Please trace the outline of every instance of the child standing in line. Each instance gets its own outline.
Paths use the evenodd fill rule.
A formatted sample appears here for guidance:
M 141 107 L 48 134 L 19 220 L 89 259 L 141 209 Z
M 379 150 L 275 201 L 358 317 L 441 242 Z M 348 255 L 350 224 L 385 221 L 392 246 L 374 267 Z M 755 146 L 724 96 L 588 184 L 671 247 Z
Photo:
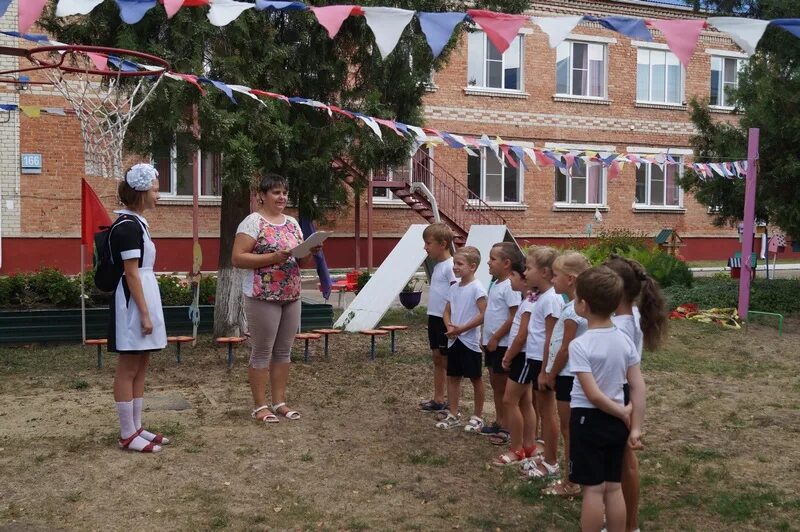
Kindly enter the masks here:
M 480 260 L 480 252 L 476 247 L 466 246 L 457 251 L 453 258 L 453 269 L 455 276 L 460 278 L 460 282 L 451 286 L 448 295 L 443 317 L 448 339 L 447 373 L 448 395 L 450 402 L 449 412 L 445 418 L 435 424 L 437 428 L 449 429 L 461 424 L 461 416 L 459 410 L 460 387 L 463 377 L 470 379 L 474 392 L 474 412 L 464 430 L 479 431 L 485 426 L 482 417 L 485 392 L 482 376 L 480 341 L 480 326 L 483 322 L 487 299 L 485 290 L 475 276 Z
M 540 461 L 534 457 L 523 464 L 523 474 L 530 478 L 557 479 L 561 474 L 557 458 L 558 424 L 555 403 L 555 391 L 547 387 L 544 369 L 547 365 L 549 354 L 549 342 L 563 306 L 563 298 L 555 292 L 552 284 L 553 264 L 558 254 L 555 249 L 541 245 L 530 250 L 527 257 L 525 274 L 530 283 L 538 288 L 540 293 L 530 319 L 526 353 L 532 364 L 534 398 L 541 421 L 544 444 L 544 457 Z
M 615 325 L 632 340 L 640 356 L 645 346 L 649 350 L 657 349 L 662 342 L 666 329 L 667 317 L 663 295 L 657 283 L 637 261 L 613 255 L 605 264 L 622 278 L 624 287 L 623 295 L 612 319 Z M 640 485 L 638 467 L 638 458 L 629 446 L 625 451 L 622 478 L 622 490 L 626 505 L 626 530 L 635 532 L 639 531 L 638 514 Z M 625 392 L 626 401 L 629 394 L 626 385 Z M 634 304 L 638 299 L 639 307 Z
M 443 317 L 447 296 L 450 288 L 457 280 L 453 271 L 453 259 L 451 255 L 451 251 L 453 236 L 451 229 L 444 223 L 437 223 L 427 226 L 423 232 L 424 248 L 429 257 L 436 262 L 431 276 L 427 310 L 428 320 L 428 337 L 434 365 L 434 393 L 432 399 L 420 403 L 418 410 L 432 412 L 444 412 L 448 406 L 445 400 L 447 360 L 447 337 Z
M 574 308 L 575 293 L 577 277 L 592 266 L 581 253 L 571 252 L 557 257 L 553 265 L 553 285 L 557 294 L 566 295 L 570 301 L 562 308 L 560 316 L 555 326 L 549 346 L 549 354 L 545 378 L 547 387 L 555 390 L 557 411 L 559 419 L 561 435 L 564 442 L 565 464 L 569 459 L 569 433 L 571 392 L 574 378 L 570 372 L 568 347 L 571 341 L 586 332 L 588 325 L 585 319 L 577 315 Z M 543 492 L 550 495 L 573 496 L 580 494 L 580 486 L 567 481 L 557 482 L 547 487 Z
M 487 306 L 483 330 L 483 345 L 485 353 L 485 366 L 487 367 L 492 388 L 496 413 L 496 421 L 491 425 L 486 425 L 480 433 L 487 436 L 495 436 L 498 443 L 505 443 L 508 439 L 508 433 L 504 415 L 503 402 L 508 372 L 502 367 L 502 360 L 509 344 L 509 333 L 521 299 L 521 294 L 513 289 L 509 277 L 512 270 L 522 271 L 524 263 L 524 257 L 516 244 L 509 242 L 496 243 L 491 249 L 488 264 L 490 274 L 496 279 L 489 287 Z
M 609 532 L 622 532 L 625 528 L 626 518 L 625 501 L 621 489 L 622 465 L 626 444 L 632 448 L 641 448 L 641 432 L 645 408 L 645 386 L 640 369 L 640 356 L 632 341 L 612 323 L 611 317 L 623 296 L 623 280 L 608 267 L 602 266 L 585 271 L 577 279 L 575 309 L 578 314 L 588 320 L 588 331 L 571 342 L 568 349 L 571 370 L 575 377 L 571 398 L 570 433 L 570 481 L 581 485 L 583 497 L 581 519 L 581 530 L 596 531 L 601 529 L 605 512 L 606 527 Z M 631 403 L 625 406 L 623 385 L 627 377 L 630 387 Z
M 508 376 L 503 400 L 505 420 L 510 433 L 510 449 L 492 462 L 499 466 L 521 463 L 528 456 L 534 455 L 536 450 L 535 432 L 536 416 L 532 402 L 532 388 L 531 384 L 533 377 L 530 361 L 524 350 L 527 342 L 529 320 L 534 306 L 533 294 L 529 292 L 530 287 L 524 274 L 524 268 L 520 263 L 508 275 L 513 289 L 525 294 L 516 312 L 509 334 L 511 342 L 502 359 L 502 367 L 508 371 Z

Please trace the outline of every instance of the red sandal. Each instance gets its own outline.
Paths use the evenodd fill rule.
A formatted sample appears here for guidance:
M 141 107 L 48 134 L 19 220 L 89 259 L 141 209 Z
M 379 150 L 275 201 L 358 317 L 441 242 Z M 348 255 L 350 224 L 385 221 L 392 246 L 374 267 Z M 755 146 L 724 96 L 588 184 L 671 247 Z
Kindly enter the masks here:
M 139 431 L 127 438 L 118 440 L 118 446 L 123 450 L 127 450 L 140 452 L 145 453 L 153 453 L 161 451 L 161 447 L 153 442 L 149 442 L 145 447 L 140 450 L 133 449 L 129 447 L 132 442 L 139 436 Z

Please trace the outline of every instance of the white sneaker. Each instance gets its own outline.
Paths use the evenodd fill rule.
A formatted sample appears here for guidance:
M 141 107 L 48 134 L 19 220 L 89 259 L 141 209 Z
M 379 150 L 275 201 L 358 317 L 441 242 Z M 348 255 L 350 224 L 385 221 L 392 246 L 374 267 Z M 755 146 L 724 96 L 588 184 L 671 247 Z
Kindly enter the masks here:
M 448 413 L 446 417 L 442 420 L 436 423 L 434 427 L 441 429 L 450 429 L 457 426 L 461 425 L 461 415 L 459 414 L 453 415 L 452 413 Z

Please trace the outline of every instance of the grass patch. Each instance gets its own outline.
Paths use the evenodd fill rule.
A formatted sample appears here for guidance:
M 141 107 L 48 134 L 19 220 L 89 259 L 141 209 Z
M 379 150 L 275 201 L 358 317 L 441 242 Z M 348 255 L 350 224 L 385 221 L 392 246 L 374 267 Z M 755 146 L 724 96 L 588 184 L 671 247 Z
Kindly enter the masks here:
M 160 433 L 168 437 L 173 438 L 182 436 L 186 431 L 186 426 L 178 422 L 166 422 L 164 423 L 151 425 L 151 426 L 148 430 L 154 433 Z
M 685 445 L 682 450 L 682 453 L 687 457 L 694 461 L 708 461 L 723 458 L 723 454 L 713 449 L 707 448 L 701 448 Z
M 378 326 L 393 325 L 427 325 L 427 307 L 421 305 L 410 311 L 403 308 L 392 308 L 388 310 L 381 320 Z
M 426 450 L 420 450 L 412 452 L 408 456 L 408 460 L 411 464 L 418 465 L 427 465 L 441 467 L 446 466 L 448 462 L 448 457 L 436 454 Z
M 773 492 L 756 491 L 745 489 L 735 492 L 724 492 L 717 494 L 712 503 L 711 509 L 719 515 L 725 522 L 742 522 L 750 520 L 755 516 L 764 512 L 781 504 L 779 497 Z
M 89 384 L 86 380 L 80 379 L 75 379 L 77 380 L 73 380 L 69 386 L 71 389 L 78 390 L 82 390 L 87 389 L 89 388 Z
M 311 462 L 313 461 L 313 457 L 310 452 L 306 452 L 301 455 L 300 460 L 303 462 Z

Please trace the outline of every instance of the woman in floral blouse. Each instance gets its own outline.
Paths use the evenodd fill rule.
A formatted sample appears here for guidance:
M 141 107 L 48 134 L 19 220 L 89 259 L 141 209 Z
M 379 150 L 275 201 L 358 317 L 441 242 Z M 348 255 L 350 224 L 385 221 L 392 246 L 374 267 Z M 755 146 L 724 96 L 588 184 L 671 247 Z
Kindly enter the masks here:
M 260 422 L 271 423 L 278 422 L 280 416 L 292 420 L 300 419 L 300 413 L 286 406 L 286 389 L 288 380 L 291 349 L 300 324 L 301 306 L 300 298 L 301 288 L 300 266 L 289 251 L 304 241 L 302 232 L 296 220 L 283 213 L 288 201 L 288 182 L 283 176 L 268 174 L 260 179 L 257 192 L 259 208 L 243 220 L 238 228 L 233 247 L 232 258 L 233 265 L 247 270 L 243 283 L 246 315 L 251 336 L 251 356 L 248 369 L 248 375 L 254 403 L 253 417 Z M 272 406 L 266 404 L 266 390 L 268 380 L 271 388 Z

